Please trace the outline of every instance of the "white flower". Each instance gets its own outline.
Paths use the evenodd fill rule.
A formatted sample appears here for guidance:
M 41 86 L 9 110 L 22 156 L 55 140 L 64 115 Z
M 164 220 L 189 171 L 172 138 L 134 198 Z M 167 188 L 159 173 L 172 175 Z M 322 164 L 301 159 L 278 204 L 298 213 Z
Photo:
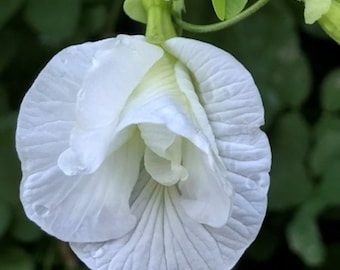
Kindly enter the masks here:
M 230 269 L 257 235 L 265 213 L 271 155 L 266 135 L 259 128 L 263 123 L 263 106 L 257 89 L 249 72 L 229 54 L 209 44 L 184 38 L 173 38 L 165 42 L 163 48 L 145 42 L 143 37 L 122 35 L 115 38 L 68 47 L 56 55 L 42 71 L 25 97 L 20 110 L 17 132 L 17 148 L 22 164 L 23 177 L 20 195 L 27 216 L 48 233 L 70 243 L 73 250 L 91 269 L 179 270 L 184 269 Z

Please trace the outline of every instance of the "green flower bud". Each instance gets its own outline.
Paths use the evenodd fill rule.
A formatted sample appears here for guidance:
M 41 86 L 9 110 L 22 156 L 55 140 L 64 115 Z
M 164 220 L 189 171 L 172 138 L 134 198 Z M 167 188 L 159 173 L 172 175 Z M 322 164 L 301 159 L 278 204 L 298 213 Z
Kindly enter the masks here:
M 318 21 L 321 26 L 326 33 L 339 44 L 340 44 L 340 0 L 332 0 L 332 2 L 330 8 L 327 13 L 322 16 Z
M 323 1 L 317 0 L 304 0 L 305 6 L 304 15 L 306 24 L 312 24 L 316 21 L 320 19 L 323 15 L 327 13 L 330 8 L 332 0 L 321 0 Z

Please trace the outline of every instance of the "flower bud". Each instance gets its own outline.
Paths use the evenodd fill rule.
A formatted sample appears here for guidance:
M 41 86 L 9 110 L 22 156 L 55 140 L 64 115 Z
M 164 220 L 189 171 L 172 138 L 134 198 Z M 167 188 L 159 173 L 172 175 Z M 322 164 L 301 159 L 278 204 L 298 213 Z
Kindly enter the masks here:
M 325 32 L 333 39 L 339 44 L 340 44 L 340 0 L 332 0 L 331 5 L 327 13 L 322 16 L 319 20 L 319 23 Z

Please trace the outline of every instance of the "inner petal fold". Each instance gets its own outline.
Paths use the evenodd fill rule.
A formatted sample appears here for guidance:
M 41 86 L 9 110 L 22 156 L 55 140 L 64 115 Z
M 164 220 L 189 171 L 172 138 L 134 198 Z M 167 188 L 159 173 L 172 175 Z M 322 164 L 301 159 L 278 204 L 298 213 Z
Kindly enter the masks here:
M 224 168 L 216 165 L 219 161 L 212 162 L 208 160 L 213 158 L 213 156 L 205 153 L 189 142 L 184 145 L 183 152 L 183 165 L 187 168 L 189 176 L 187 180 L 179 183 L 179 189 L 181 193 L 181 205 L 189 216 L 198 222 L 209 225 L 213 227 L 221 227 L 226 224 L 230 216 L 233 198 L 233 188 L 227 180 L 225 175 Z
M 139 127 L 146 146 L 144 157 L 145 168 L 154 179 L 161 184 L 168 186 L 173 185 L 182 180 L 186 180 L 188 176 L 188 172 L 182 165 L 182 138 L 169 130 L 163 125 L 141 124 Z

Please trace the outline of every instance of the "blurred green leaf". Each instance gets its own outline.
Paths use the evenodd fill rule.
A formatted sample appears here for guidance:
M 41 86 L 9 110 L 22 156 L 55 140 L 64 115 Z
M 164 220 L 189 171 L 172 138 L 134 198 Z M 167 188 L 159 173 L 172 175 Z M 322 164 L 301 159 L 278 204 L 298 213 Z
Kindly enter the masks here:
M 338 160 L 333 160 L 327 167 L 322 176 L 322 180 L 321 181 L 319 190 L 319 194 L 321 197 L 325 202 L 325 204 L 334 205 L 340 206 L 340 198 L 339 194 L 340 188 L 340 159 L 336 159 Z
M 291 222 L 287 227 L 287 238 L 290 249 L 300 256 L 300 258 L 304 261 L 306 265 L 313 266 L 317 266 L 323 263 L 325 259 L 326 252 L 321 237 L 316 220 L 313 213 L 312 215 L 310 211 L 306 211 L 302 210 L 298 211 L 295 216 Z
M 99 33 L 99 30 L 101 30 L 105 24 L 106 20 L 108 16 L 105 6 L 101 5 L 97 5 L 95 6 L 91 6 L 85 10 L 84 14 L 84 18 L 82 26 L 82 28 L 86 28 L 86 32 L 89 34 L 95 34 Z
M 5 201 L 14 204 L 18 203 L 19 182 L 21 177 L 20 174 L 20 166 L 18 158 L 16 153 L 15 146 L 15 132 L 17 115 L 14 113 L 8 114 L 0 118 L 0 160 L 1 158 L 0 167 L 1 176 L 0 179 L 0 198 Z
M 281 162 L 278 157 L 278 161 L 273 165 L 271 173 L 271 184 L 268 197 L 269 201 L 268 208 L 272 211 L 281 211 L 298 205 L 302 203 L 307 200 L 310 196 L 313 190 L 313 186 L 302 163 L 298 163 L 294 164 L 293 163 L 280 166 L 276 164 Z
M 321 88 L 321 102 L 323 109 L 330 111 L 333 111 L 340 110 L 340 68 L 334 70 L 325 77 Z
M 5 87 L 1 84 L 0 85 L 0 117 L 4 115 L 9 109 L 8 99 Z
M 34 264 L 32 259 L 25 251 L 18 247 L 9 247 L 11 248 L 5 247 L 7 248 L 3 247 L 0 250 L 0 270 L 33 270 L 35 269 Z
M 277 52 L 276 58 L 277 64 L 273 66 L 271 73 L 273 86 L 276 90 L 281 100 L 290 107 L 299 108 L 309 95 L 311 87 L 311 73 L 309 69 L 307 61 L 294 40 L 291 40 L 291 44 L 287 43 L 285 47 L 280 48 Z
M 314 147 L 312 150 L 311 157 L 310 161 L 313 172 L 318 176 L 326 171 L 328 165 L 334 160 L 340 158 L 340 132 L 335 130 L 329 130 L 323 132 L 318 138 Z
M 316 125 L 315 126 L 315 139 L 317 140 L 319 139 L 326 134 L 330 132 L 332 133 L 333 132 L 337 133 L 337 131 L 340 135 L 340 117 L 339 117 L 335 114 L 327 112 L 324 112 L 319 119 Z
M 269 209 L 278 211 L 295 206 L 305 201 L 310 196 L 313 189 L 313 185 L 308 176 L 307 171 L 304 165 L 304 160 L 310 143 L 309 127 L 306 122 L 299 113 L 288 113 L 281 117 L 272 133 L 271 140 L 273 156 L 273 161 L 271 173 L 271 186 L 269 192 Z
M 325 32 L 323 30 L 318 23 L 310 24 L 306 24 L 303 20 L 302 22 L 300 25 L 300 26 L 303 30 L 304 31 L 308 34 L 314 37 L 315 38 L 321 39 L 325 40 L 329 38 Z
M 75 31 L 79 21 L 81 5 L 81 1 L 79 0 L 29 0 L 26 10 L 25 16 L 27 21 L 33 28 L 37 30 L 42 39 L 52 44 L 60 42 L 70 37 Z
M 278 119 L 275 127 L 272 133 L 272 137 L 271 141 L 274 154 L 279 156 L 281 162 L 289 163 L 304 160 L 308 149 L 310 145 L 310 128 L 306 121 L 299 112 L 291 112 L 285 114 Z
M 18 34 L 12 30 L 5 30 L 1 32 L 0 33 L 0 41 L 1 39 L 0 46 L 0 74 L 7 66 L 7 65 L 11 63 L 17 52 L 19 47 L 19 42 L 20 40 Z
M 232 18 L 241 12 L 247 4 L 248 0 L 212 0 L 213 5 L 215 12 L 217 16 L 221 21 Z
M 14 214 L 13 223 L 10 229 L 11 229 L 11 233 L 14 237 L 16 239 L 23 242 L 32 242 L 38 240 L 42 235 L 43 234 L 41 229 L 31 221 L 27 218 L 21 206 L 18 206 L 15 210 Z
M 339 249 L 340 251 L 340 244 L 338 243 L 333 243 L 328 246 L 327 253 L 327 259 L 323 265 L 319 267 L 313 268 L 315 270 L 339 270 L 340 262 Z
M 0 29 L 4 26 L 7 21 L 15 14 L 22 5 L 24 1 L 25 0 L 13 0 L 7 1 L 3 0 L 1 1 L 0 2 Z
M 11 209 L 9 204 L 1 201 L 0 199 L 0 238 L 5 234 L 9 225 L 11 218 Z
M 270 259 L 274 254 L 276 250 L 279 246 L 279 238 L 275 232 L 271 231 L 262 231 L 256 239 L 256 240 L 250 247 L 246 252 L 252 259 L 253 260 L 258 262 L 262 261 L 266 261 Z

